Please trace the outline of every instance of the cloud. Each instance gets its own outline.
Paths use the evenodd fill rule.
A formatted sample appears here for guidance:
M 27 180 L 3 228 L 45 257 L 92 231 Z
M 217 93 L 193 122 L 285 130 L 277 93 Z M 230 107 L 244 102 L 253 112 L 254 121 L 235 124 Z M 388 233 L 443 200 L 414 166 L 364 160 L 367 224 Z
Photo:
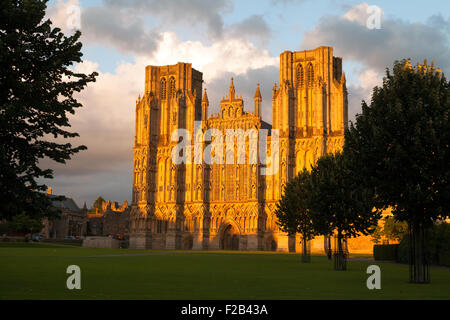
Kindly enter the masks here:
M 155 52 L 163 34 L 160 29 L 168 30 L 172 27 L 178 25 L 188 26 L 191 30 L 197 26 L 206 26 L 207 33 L 216 41 L 242 39 L 263 43 L 267 41 L 271 34 L 270 27 L 261 15 L 252 15 L 239 22 L 227 26 L 225 31 L 223 20 L 220 14 L 231 10 L 233 4 L 227 0 L 208 1 L 204 0 L 186 1 L 152 1 L 136 0 L 132 1 L 110 0 L 104 0 L 102 5 L 85 7 L 80 12 L 80 16 L 82 36 L 82 41 L 87 44 L 102 45 L 112 47 L 125 54 L 134 54 L 152 56 Z M 74 6 L 80 8 L 78 0 L 58 0 L 55 5 L 49 8 L 48 15 L 56 26 L 60 26 L 65 32 L 69 32 L 70 8 Z M 149 16 L 153 16 L 152 27 L 145 23 L 149 21 Z
M 222 35 L 224 23 L 221 14 L 231 11 L 233 7 L 231 0 L 167 0 L 163 1 L 155 0 L 103 0 L 105 5 L 112 8 L 127 9 L 136 12 L 149 14 L 161 18 L 165 25 L 170 24 L 170 25 L 181 24 L 192 26 L 205 24 L 210 35 L 214 37 L 219 37 Z
M 87 42 L 112 46 L 125 53 L 129 53 L 146 54 L 150 55 L 156 50 L 158 41 L 160 40 L 160 34 L 154 30 L 146 28 L 144 21 L 142 17 L 122 10 L 103 6 L 89 7 L 82 11 L 82 26 L 83 40 Z
M 265 43 L 268 38 L 270 37 L 272 32 L 270 27 L 264 19 L 263 15 L 251 15 L 245 19 L 240 22 L 233 24 L 229 27 L 231 37 L 243 37 L 252 40 L 261 41 L 259 42 Z
M 369 29 L 366 25 L 366 20 L 369 15 L 367 11 L 368 4 L 361 4 L 352 8 L 341 17 L 337 16 L 326 16 L 321 19 L 315 28 L 305 33 L 301 44 L 301 48 L 313 48 L 324 45 L 332 46 L 336 55 L 344 57 L 344 61 L 353 61 L 364 65 L 360 72 L 359 80 L 360 84 L 349 84 L 349 117 L 352 118 L 356 112 L 360 112 L 361 99 L 368 99 L 367 94 L 370 96 L 372 86 L 380 83 L 386 68 L 392 67 L 394 61 L 406 58 L 411 58 L 413 62 L 423 62 L 424 58 L 430 62 L 434 60 L 436 66 L 440 67 L 445 73 L 450 72 L 450 54 L 448 34 L 442 26 L 450 26 L 449 20 L 445 20 L 441 17 L 434 16 L 425 23 L 412 23 L 397 19 L 383 18 L 381 24 L 381 29 Z
M 380 7 L 374 5 L 370 6 L 366 3 L 362 3 L 352 7 L 350 7 L 343 17 L 345 19 L 352 22 L 356 22 L 362 26 L 367 26 L 367 23 L 373 13 L 377 12 L 381 13 L 380 14 L 380 20 L 382 21 L 384 17 L 384 13 Z
M 59 0 L 53 5 L 48 7 L 46 11 L 46 18 L 48 18 L 52 21 L 53 25 L 58 27 L 65 33 L 69 33 L 73 27 L 74 18 L 79 20 L 80 16 L 76 16 L 77 13 L 81 13 L 81 11 L 75 12 L 77 11 L 72 9 L 77 8 L 81 8 L 78 0 Z
M 225 72 L 231 72 L 237 74 L 244 74 L 249 70 L 258 68 L 269 65 L 277 65 L 280 60 L 276 57 L 272 57 L 268 51 L 257 47 L 252 43 L 241 38 L 231 39 L 225 39 L 217 41 L 210 45 L 206 45 L 198 41 L 181 41 L 175 33 L 167 32 L 163 35 L 157 51 L 152 58 L 147 59 L 148 64 L 155 65 L 161 65 L 174 64 L 178 62 L 188 62 L 192 63 L 194 68 L 203 72 L 204 79 L 207 84 L 210 80 L 218 77 Z
M 432 15 L 427 21 L 430 26 L 440 29 L 446 32 L 448 38 L 450 35 L 450 18 L 445 19 L 441 14 L 436 14 L 438 15 Z
M 353 17 L 367 15 L 365 9 L 366 5 L 360 5 L 353 8 L 342 17 L 334 16 L 323 17 L 313 30 L 306 32 L 301 47 L 316 47 L 322 45 L 333 46 L 336 52 L 347 59 L 358 61 L 376 70 L 382 70 L 393 65 L 394 60 L 399 60 L 405 58 L 410 58 L 414 61 L 422 62 L 424 59 L 435 60 L 437 65 L 446 70 L 450 70 L 450 52 L 447 34 L 442 30 L 428 23 L 411 23 L 400 20 L 384 19 L 381 25 L 381 29 L 368 29 L 363 19 Z

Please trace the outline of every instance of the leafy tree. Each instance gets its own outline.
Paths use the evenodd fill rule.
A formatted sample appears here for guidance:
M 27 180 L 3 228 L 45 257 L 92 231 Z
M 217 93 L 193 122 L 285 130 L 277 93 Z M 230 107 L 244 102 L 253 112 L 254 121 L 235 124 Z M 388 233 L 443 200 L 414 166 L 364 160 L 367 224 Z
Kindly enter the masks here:
M 433 221 L 444 219 L 449 216 L 450 190 L 448 183 L 450 176 L 450 161 L 449 154 L 450 132 L 449 112 L 450 107 L 449 84 L 442 73 L 433 66 L 426 63 L 412 67 L 409 59 L 394 63 L 393 73 L 388 68 L 382 86 L 374 88 L 370 105 L 363 101 L 361 114 L 357 116 L 355 124 L 351 124 L 347 132 L 344 149 L 353 159 L 353 163 L 359 164 L 353 168 L 354 173 L 364 178 L 364 183 L 375 187 L 379 201 L 379 207 L 391 207 L 393 214 L 398 221 L 407 221 L 411 229 L 413 239 L 411 248 L 413 257 L 412 265 L 414 270 L 411 280 L 418 283 L 427 282 L 425 268 L 423 236 L 426 228 L 432 225 Z
M 383 238 L 389 241 L 401 241 L 404 236 L 408 234 L 408 225 L 406 221 L 398 221 L 392 216 L 388 216 L 383 219 L 385 223 L 381 226 L 377 226 L 372 235 L 373 240 L 376 244 L 380 242 L 381 238 Z
M 317 233 L 315 232 L 309 211 L 309 205 L 311 190 L 310 173 L 305 169 L 293 179 L 288 182 L 285 188 L 283 196 L 277 204 L 277 208 L 275 212 L 278 219 L 277 223 L 282 231 L 292 235 L 299 233 L 302 237 L 302 262 L 309 262 L 310 258 L 307 246 L 307 242 L 313 238 Z
M 386 217 L 383 230 L 383 233 L 385 237 L 389 241 L 400 241 L 408 232 L 408 225 L 406 221 L 398 221 L 393 217 Z
M 96 210 L 101 211 L 102 209 L 103 204 L 105 201 L 100 195 L 95 201 L 92 208 L 89 212 L 90 213 L 95 213 L 98 211 Z
M 363 187 L 353 174 L 347 158 L 341 153 L 337 153 L 333 155 L 325 155 L 319 159 L 316 166 L 312 168 L 311 175 L 311 186 L 310 211 L 315 231 L 325 235 L 336 234 L 337 238 L 337 246 L 334 256 L 336 270 L 346 270 L 345 255 L 343 245 L 343 240 L 361 235 L 367 235 L 371 232 L 381 216 L 381 212 L 373 207 L 375 199 L 373 189 Z
M 75 109 L 82 106 L 73 95 L 81 90 L 90 82 L 95 81 L 96 73 L 88 75 L 74 72 L 70 67 L 75 63 L 82 62 L 81 44 L 78 40 L 80 36 L 80 31 L 68 37 L 63 34 L 59 28 L 53 28 L 50 20 L 44 20 L 47 0 L 1 0 L 0 5 L 0 193 L 2 197 L 0 204 L 0 218 L 9 219 L 16 214 L 23 212 L 36 218 L 50 215 L 49 207 L 51 203 L 47 196 L 41 192 L 48 188 L 36 180 L 40 178 L 53 178 L 53 170 L 40 167 L 39 160 L 48 159 L 64 164 L 74 154 L 87 148 L 84 146 L 73 147 L 70 143 L 57 140 L 77 137 L 77 133 L 65 130 L 69 125 L 68 114 L 74 114 Z

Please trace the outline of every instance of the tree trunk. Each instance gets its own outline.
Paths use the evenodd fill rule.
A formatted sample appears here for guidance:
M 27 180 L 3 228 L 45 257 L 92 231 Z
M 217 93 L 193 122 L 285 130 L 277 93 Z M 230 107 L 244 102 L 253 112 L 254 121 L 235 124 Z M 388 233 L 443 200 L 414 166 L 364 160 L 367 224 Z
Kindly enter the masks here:
M 424 226 L 419 223 L 414 223 L 410 228 L 410 281 L 414 283 L 429 283 L 429 271 L 427 262 L 425 248 L 425 233 Z
M 343 236 L 340 230 L 338 230 L 337 241 L 334 257 L 334 264 L 335 270 L 341 271 L 346 270 L 346 259 L 343 248 L 342 244 L 342 240 Z
M 307 238 L 305 234 L 303 234 L 302 237 L 302 262 L 307 263 L 311 262 L 310 261 L 310 253 L 307 246 Z
M 331 235 L 329 235 L 327 240 L 328 242 L 328 253 L 327 251 L 328 260 L 331 260 L 332 258 L 332 254 L 331 239 Z

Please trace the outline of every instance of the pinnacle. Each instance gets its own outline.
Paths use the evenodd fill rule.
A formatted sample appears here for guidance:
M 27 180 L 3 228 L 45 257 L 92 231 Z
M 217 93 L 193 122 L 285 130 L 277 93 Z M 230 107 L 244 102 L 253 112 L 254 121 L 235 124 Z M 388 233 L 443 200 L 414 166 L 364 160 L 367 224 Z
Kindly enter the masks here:
M 257 86 L 256 91 L 254 97 L 255 99 L 259 99 L 263 98 L 261 96 L 259 85 L 259 83 L 257 83 Z

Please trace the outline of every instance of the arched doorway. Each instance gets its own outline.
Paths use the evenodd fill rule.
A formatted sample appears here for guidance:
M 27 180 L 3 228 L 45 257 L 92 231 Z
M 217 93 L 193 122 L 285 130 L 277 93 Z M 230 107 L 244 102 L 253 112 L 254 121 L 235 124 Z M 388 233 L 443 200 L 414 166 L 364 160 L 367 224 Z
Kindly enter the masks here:
M 239 232 L 236 227 L 231 224 L 229 224 L 224 228 L 220 241 L 220 248 L 224 250 L 239 250 Z

